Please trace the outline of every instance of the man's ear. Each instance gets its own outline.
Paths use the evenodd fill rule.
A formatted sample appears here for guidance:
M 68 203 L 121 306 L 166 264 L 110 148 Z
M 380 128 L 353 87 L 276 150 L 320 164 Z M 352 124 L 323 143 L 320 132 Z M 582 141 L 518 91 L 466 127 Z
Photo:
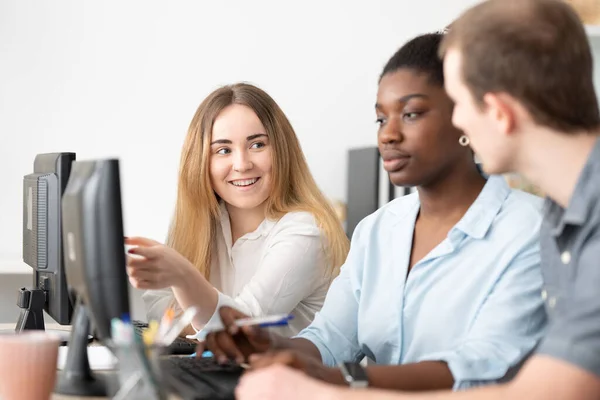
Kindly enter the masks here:
M 497 129 L 503 134 L 510 135 L 514 132 L 516 124 L 516 111 L 514 107 L 514 102 L 511 97 L 503 93 L 486 93 L 483 98 L 483 101 L 486 107 L 486 112 L 491 119 L 495 121 Z

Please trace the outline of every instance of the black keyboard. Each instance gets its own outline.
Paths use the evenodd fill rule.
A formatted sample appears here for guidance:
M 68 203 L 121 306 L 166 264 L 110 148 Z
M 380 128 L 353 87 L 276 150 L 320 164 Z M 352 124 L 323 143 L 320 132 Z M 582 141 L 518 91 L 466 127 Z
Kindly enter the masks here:
M 174 342 L 169 345 L 168 349 L 170 354 L 181 355 L 189 355 L 195 352 L 198 342 L 195 340 L 184 338 L 178 337 Z M 148 324 L 142 321 L 134 320 L 132 324 L 137 335 L 141 337 L 144 330 L 148 328 Z
M 170 357 L 161 359 L 160 363 L 163 383 L 170 391 L 178 395 L 184 400 L 235 400 L 234 391 L 243 370 L 240 366 L 232 362 L 224 364 L 218 364 L 214 358 L 178 357 Z

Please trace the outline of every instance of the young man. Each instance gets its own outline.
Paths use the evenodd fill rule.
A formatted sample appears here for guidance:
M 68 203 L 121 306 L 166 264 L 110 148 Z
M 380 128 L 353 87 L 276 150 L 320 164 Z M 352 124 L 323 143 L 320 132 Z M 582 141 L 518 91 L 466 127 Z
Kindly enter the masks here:
M 541 293 L 549 313 L 550 325 L 547 335 L 516 378 L 507 384 L 464 392 L 408 395 L 370 391 L 349 391 L 313 381 L 294 371 L 275 366 L 250 374 L 242 380 L 237 394 L 241 400 L 285 398 L 290 399 L 361 399 L 367 397 L 374 400 L 429 399 L 529 399 L 581 399 L 600 399 L 600 140 L 600 115 L 592 77 L 592 55 L 584 28 L 573 10 L 564 2 L 557 0 L 489 0 L 472 8 L 453 24 L 441 47 L 445 64 L 446 90 L 455 102 L 453 122 L 469 136 L 471 145 L 483 162 L 486 172 L 493 174 L 518 171 L 548 195 L 545 218 L 541 231 L 541 249 L 545 286 Z

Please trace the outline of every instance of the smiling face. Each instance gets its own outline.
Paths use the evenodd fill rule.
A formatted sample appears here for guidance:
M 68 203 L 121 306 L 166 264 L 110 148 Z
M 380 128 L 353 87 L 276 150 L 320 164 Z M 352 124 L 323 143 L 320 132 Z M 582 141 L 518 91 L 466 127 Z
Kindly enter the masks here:
M 384 75 L 379 84 L 376 107 L 377 121 L 379 125 L 378 138 L 378 146 L 383 160 L 384 168 L 389 174 L 391 182 L 397 186 L 414 186 L 427 185 L 445 172 L 449 172 L 459 159 L 468 155 L 469 150 L 459 145 L 458 140 L 462 133 L 451 125 L 452 103 L 442 87 L 431 83 L 428 74 L 418 73 L 411 69 L 405 68 Z
M 272 150 L 266 131 L 256 114 L 249 107 L 237 104 L 233 104 L 222 110 L 217 117 L 213 125 L 211 138 L 210 177 L 212 188 L 221 199 L 230 207 L 247 210 L 253 210 L 259 207 L 263 207 L 271 191 Z

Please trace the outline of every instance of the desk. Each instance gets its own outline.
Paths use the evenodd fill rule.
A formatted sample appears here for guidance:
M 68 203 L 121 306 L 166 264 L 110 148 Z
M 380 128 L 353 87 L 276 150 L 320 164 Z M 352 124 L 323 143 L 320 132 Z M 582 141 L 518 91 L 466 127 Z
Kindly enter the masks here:
M 50 400 L 105 400 L 105 397 L 89 397 L 69 396 L 63 395 L 53 394 Z M 71 327 L 69 326 L 64 326 L 56 324 L 46 324 L 46 329 L 61 330 L 70 331 Z M 0 330 L 14 329 L 15 324 L 0 324 Z M 175 400 L 179 398 L 175 396 L 170 396 L 169 400 Z

